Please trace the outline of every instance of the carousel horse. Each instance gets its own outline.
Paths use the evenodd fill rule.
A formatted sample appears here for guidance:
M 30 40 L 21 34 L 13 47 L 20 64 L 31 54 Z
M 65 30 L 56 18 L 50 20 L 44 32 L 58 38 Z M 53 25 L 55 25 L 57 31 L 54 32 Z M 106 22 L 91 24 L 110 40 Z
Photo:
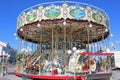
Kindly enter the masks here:
M 96 61 L 93 59 L 89 59 L 91 60 L 88 60 L 89 69 L 91 72 L 95 72 L 96 70 Z
M 102 70 L 107 70 L 109 66 L 108 63 L 108 58 L 103 58 L 102 61 Z
M 108 58 L 105 58 L 99 57 L 97 62 L 96 65 L 97 63 L 98 72 L 103 71 L 107 69 L 108 69 L 109 66 L 107 60 L 108 62 Z
M 33 73 L 34 67 L 32 64 L 27 64 L 25 67 L 25 72 L 28 73 Z
M 47 60 L 45 60 L 44 63 L 45 63 L 43 69 L 43 71 L 50 71 L 50 66 L 51 62 Z
M 88 70 L 94 72 L 96 69 L 96 61 L 94 59 L 90 59 L 89 60 L 90 56 L 80 55 L 78 55 L 77 62 L 78 60 L 77 66 L 78 64 L 77 68 L 78 66 L 80 70 Z
M 77 60 L 77 69 L 82 71 L 83 70 L 84 62 L 83 64 L 84 59 L 84 55 L 78 55 Z

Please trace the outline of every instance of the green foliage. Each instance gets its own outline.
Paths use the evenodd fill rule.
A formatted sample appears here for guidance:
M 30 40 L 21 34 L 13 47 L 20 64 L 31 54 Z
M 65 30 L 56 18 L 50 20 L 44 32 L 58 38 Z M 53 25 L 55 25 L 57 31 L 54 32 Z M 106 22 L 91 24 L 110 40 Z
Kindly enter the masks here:
M 24 54 L 22 53 L 18 54 L 16 56 L 17 60 L 19 58 L 23 58 Z
M 2 62 L 1 61 L 0 66 L 4 65 L 8 65 L 9 64 L 8 60 L 7 62 Z

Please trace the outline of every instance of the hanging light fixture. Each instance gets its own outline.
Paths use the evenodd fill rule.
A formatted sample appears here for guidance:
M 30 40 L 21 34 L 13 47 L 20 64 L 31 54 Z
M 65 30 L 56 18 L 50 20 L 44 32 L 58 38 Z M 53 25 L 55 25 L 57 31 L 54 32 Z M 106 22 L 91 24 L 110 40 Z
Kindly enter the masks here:
M 70 50 L 68 50 L 67 53 L 70 54 L 73 52 Z
M 105 29 L 105 32 L 108 32 L 108 29 Z
M 89 27 L 92 27 L 92 24 L 90 23 Z
M 37 25 L 37 27 L 40 27 L 41 26 L 39 22 Z
M 72 50 L 75 51 L 78 49 L 75 47 L 74 46 Z
M 66 25 L 66 21 L 65 22 L 64 20 L 63 25 Z
M 80 54 L 80 50 L 76 50 L 76 54 Z
M 63 23 L 63 25 L 64 25 L 68 24 L 66 22 L 66 18 Z
M 22 33 L 23 29 L 23 28 L 21 28 L 20 30 Z

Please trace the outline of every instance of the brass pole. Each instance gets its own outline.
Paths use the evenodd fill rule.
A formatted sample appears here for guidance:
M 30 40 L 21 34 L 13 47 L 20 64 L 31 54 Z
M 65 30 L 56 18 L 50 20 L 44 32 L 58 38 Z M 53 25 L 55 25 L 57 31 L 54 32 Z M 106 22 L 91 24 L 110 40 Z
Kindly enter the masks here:
M 89 40 L 90 36 L 89 31 L 89 26 L 87 26 L 87 34 L 88 42 L 87 40 L 88 46 L 88 52 L 90 52 L 89 46 L 90 48 L 89 43 L 90 38 Z M 91 57 L 90 55 L 89 57 Z M 89 66 L 89 63 L 88 64 Z M 90 72 L 91 72 L 91 71 L 90 70 Z
M 23 69 L 24 71 L 25 63 L 25 50 L 22 55 L 23 55 Z M 24 38 L 24 49 L 26 47 L 25 42 L 26 33 L 25 29 L 23 30 L 25 35 Z
M 105 51 L 104 39 L 104 35 L 103 30 L 102 28 L 102 45 L 103 43 L 104 51 Z
M 40 54 L 39 52 L 40 55 L 39 56 L 43 55 L 42 54 L 42 27 L 41 25 L 40 37 Z M 41 65 L 40 67 L 41 61 L 39 59 L 39 76 L 41 72 Z
M 99 49 L 98 40 L 99 36 L 98 35 L 97 40 L 96 46 L 97 44 L 96 51 L 100 50 Z M 97 34 L 97 29 L 96 31 L 96 36 Z
M 86 27 L 87 31 L 87 37 L 88 41 L 87 39 L 88 48 L 88 52 L 89 50 L 89 27 L 88 29 L 89 26 Z
M 64 26 L 64 56 L 65 54 L 64 59 L 64 64 L 66 64 L 66 26 Z
M 71 46 L 71 50 L 73 46 L 73 42 L 72 35 L 73 35 L 71 30 L 71 37 L 70 35 L 71 40 L 71 44 L 70 42 Z
M 54 28 L 52 24 L 52 59 L 53 61 L 54 53 Z

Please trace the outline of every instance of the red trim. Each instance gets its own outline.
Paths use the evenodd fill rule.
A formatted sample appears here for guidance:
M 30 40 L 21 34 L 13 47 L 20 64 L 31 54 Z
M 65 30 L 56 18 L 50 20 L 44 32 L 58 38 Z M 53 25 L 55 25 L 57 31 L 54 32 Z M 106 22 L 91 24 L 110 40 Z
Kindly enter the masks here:
M 29 74 L 25 74 L 26 77 L 36 79 L 50 79 L 48 80 L 53 79 L 62 80 L 60 79 L 64 80 L 72 78 L 74 78 L 74 76 L 67 76 L 66 74 L 66 76 L 52 75 L 39 75 Z M 80 76 L 76 76 L 76 79 L 80 80 L 86 78 L 86 76 L 84 76 L 78 75 Z M 14 72 L 15 75 L 21 77 L 22 74 L 19 72 Z
M 74 76 L 54 76 L 56 75 L 52 76 L 54 75 L 48 76 L 46 76 L 34 75 L 33 78 L 38 79 L 65 79 L 66 80 L 67 79 L 74 78 Z M 86 76 L 82 76 L 80 75 L 75 77 L 77 78 L 75 79 L 82 79 L 86 78 Z
M 90 55 L 103 55 L 110 56 L 114 55 L 114 53 L 110 53 L 104 52 L 106 53 L 100 52 L 84 52 L 79 54 L 82 54 L 87 55 L 85 54 Z
M 18 72 L 14 72 L 14 73 L 16 76 L 21 77 L 21 74 Z

